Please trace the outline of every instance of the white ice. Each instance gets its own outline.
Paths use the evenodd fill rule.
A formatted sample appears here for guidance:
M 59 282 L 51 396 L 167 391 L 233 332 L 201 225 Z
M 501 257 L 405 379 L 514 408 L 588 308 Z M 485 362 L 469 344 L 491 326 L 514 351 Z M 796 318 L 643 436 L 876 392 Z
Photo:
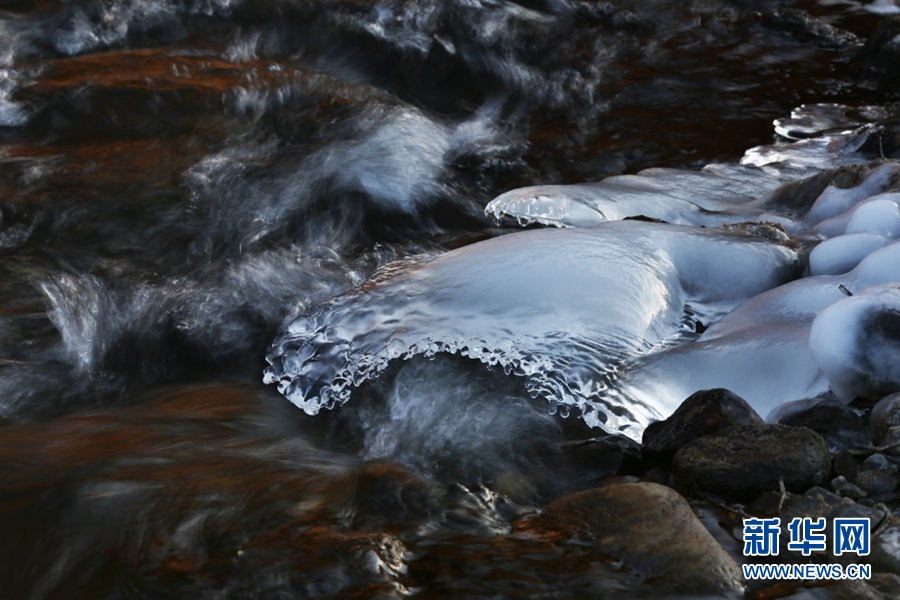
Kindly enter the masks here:
M 399 266 L 355 291 L 336 298 L 307 316 L 292 323 L 270 353 L 266 379 L 310 414 L 347 400 L 352 386 L 378 375 L 392 359 L 446 352 L 459 353 L 524 377 L 529 390 L 555 404 L 584 409 L 588 421 L 615 431 L 641 425 L 675 408 L 677 403 L 611 402 L 603 393 L 624 360 L 661 346 L 693 330 L 688 304 L 737 303 L 795 277 L 798 266 L 796 254 L 781 244 L 742 232 L 692 228 L 627 220 L 578 229 L 547 229 L 508 235 L 475 244 L 426 260 Z
M 854 294 L 881 284 L 900 281 L 900 243 L 894 243 L 871 254 L 852 271 L 846 275 L 809 277 L 788 283 L 751 299 L 720 320 L 695 341 L 633 360 L 616 383 L 616 392 L 624 401 L 655 402 L 661 405 L 676 405 L 696 390 L 720 387 L 728 388 L 744 398 L 763 416 L 784 402 L 811 397 L 827 392 L 830 384 L 810 350 L 810 328 L 820 312 Z
M 749 220 L 762 214 L 762 210 L 747 204 L 779 186 L 788 180 L 755 168 L 736 165 L 711 165 L 698 172 L 672 169 L 647 169 L 635 175 L 613 176 L 598 182 L 581 184 L 536 186 L 514 189 L 499 196 L 487 205 L 484 212 L 496 218 L 513 217 L 523 224 L 536 223 L 566 227 L 582 227 L 601 222 L 643 216 L 675 224 L 701 226 L 715 226 Z
M 868 397 L 881 397 L 900 390 L 900 285 L 894 282 L 869 288 L 858 294 L 842 299 L 826 309 L 813 321 L 809 337 L 809 345 L 815 362 L 827 376 L 831 389 L 839 399 L 848 401 L 857 396 Z

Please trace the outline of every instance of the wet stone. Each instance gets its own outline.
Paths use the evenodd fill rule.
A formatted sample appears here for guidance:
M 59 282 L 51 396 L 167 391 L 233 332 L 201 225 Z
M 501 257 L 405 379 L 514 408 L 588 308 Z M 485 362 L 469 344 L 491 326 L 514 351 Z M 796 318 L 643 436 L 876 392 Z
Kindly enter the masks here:
M 855 503 L 843 503 L 834 507 L 827 517 L 829 523 L 836 518 L 866 518 L 870 519 L 870 526 L 873 531 L 877 528 L 885 516 L 885 512 L 873 507 L 869 507 Z
M 687 495 L 705 492 L 737 499 L 751 499 L 766 491 L 779 490 L 779 479 L 788 491 L 800 494 L 812 486 L 821 485 L 829 480 L 831 458 L 825 441 L 815 432 L 807 428 L 782 425 L 731 427 L 696 440 L 684 446 L 676 453 L 673 463 L 673 473 L 677 489 Z
M 831 481 L 830 486 L 833 491 L 841 496 L 857 500 L 865 497 L 868 494 L 863 490 L 849 481 L 843 476 L 839 476 Z
M 840 506 L 843 502 L 842 498 L 820 487 L 813 487 L 802 496 L 790 503 L 785 509 L 782 514 L 782 523 L 787 523 L 795 517 L 808 517 L 814 519 L 825 517 L 830 514 L 835 507 Z
M 896 466 L 884 455 L 879 453 L 875 453 L 866 458 L 861 467 L 862 470 L 881 470 L 890 473 L 896 472 Z
M 898 489 L 898 479 L 895 477 L 881 470 L 867 470 L 860 473 L 857 479 L 857 485 L 871 496 L 879 496 L 893 493 Z
M 865 74 L 887 83 L 900 80 L 900 17 L 890 16 L 881 20 L 868 38 L 864 46 L 854 58 L 859 70 Z
M 876 532 L 872 540 L 872 549 L 867 561 L 871 563 L 874 571 L 879 571 L 900 574 L 900 518 L 894 517 L 890 524 Z
M 747 402 L 729 390 L 719 388 L 699 391 L 688 397 L 670 417 L 662 421 L 651 423 L 644 431 L 642 442 L 642 452 L 646 463 L 650 466 L 668 467 L 679 448 L 694 440 L 731 426 L 763 424 L 762 420 Z
M 779 516 L 786 502 L 790 502 L 792 495 L 787 492 L 783 493 L 772 491 L 768 491 L 759 495 L 746 506 L 746 510 L 751 514 L 759 516 L 770 517 Z
M 900 406 L 900 393 L 887 396 L 879 401 L 873 409 L 870 418 L 870 431 L 873 443 L 877 446 L 884 448 L 886 452 L 895 455 L 900 455 Z
M 835 399 L 817 399 L 792 401 L 779 407 L 774 415 L 769 417 L 770 421 L 792 426 L 804 426 L 820 434 L 833 452 L 861 448 L 872 448 L 865 421 L 847 405 Z
M 562 444 L 561 449 L 563 455 L 571 465 L 583 471 L 593 473 L 597 478 L 613 475 L 628 475 L 641 476 L 645 472 L 641 463 L 641 450 L 638 444 L 629 438 L 618 435 L 611 435 L 572 443 Z
M 608 486 L 567 496 L 551 504 L 544 513 L 530 521 L 531 527 L 539 532 L 562 532 L 589 539 L 598 552 L 622 560 L 627 567 L 659 583 L 681 593 L 702 593 L 735 594 L 742 591 L 738 567 L 702 524 L 684 499 L 671 488 L 652 483 L 641 482 Z
M 851 453 L 847 451 L 841 451 L 833 457 L 832 464 L 832 471 L 834 475 L 843 477 L 850 482 L 855 482 L 859 470 L 859 466 Z

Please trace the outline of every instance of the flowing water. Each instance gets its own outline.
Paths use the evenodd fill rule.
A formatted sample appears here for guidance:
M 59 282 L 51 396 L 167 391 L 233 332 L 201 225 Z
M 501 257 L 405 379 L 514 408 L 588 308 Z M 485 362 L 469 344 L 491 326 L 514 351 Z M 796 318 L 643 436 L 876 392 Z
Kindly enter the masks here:
M 1 0 L 0 5 L 0 598 L 283 598 L 656 596 L 635 574 L 581 546 L 531 534 L 521 518 L 567 492 L 589 488 L 623 468 L 602 458 L 616 446 L 633 455 L 631 442 L 587 425 L 645 422 L 663 409 L 563 400 L 597 395 L 628 353 L 696 336 L 699 320 L 719 317 L 739 301 L 795 276 L 793 251 L 758 239 L 744 243 L 763 269 L 725 296 L 705 292 L 693 265 L 699 250 L 663 250 L 634 280 L 615 282 L 612 273 L 589 265 L 624 260 L 616 249 L 648 243 L 645 224 L 627 223 L 595 247 L 544 229 L 504 242 L 513 228 L 484 215 L 485 205 L 511 188 L 587 182 L 651 167 L 688 168 L 738 160 L 747 148 L 774 142 L 772 122 L 803 103 L 884 104 L 896 98 L 855 71 L 852 58 L 890 3 L 719 0 L 675 2 L 348 0 Z M 308 340 L 337 310 L 345 331 L 366 330 L 395 317 L 413 321 L 396 346 L 364 353 L 334 388 L 333 409 L 310 417 L 262 381 L 264 369 L 283 355 L 283 332 Z M 631 291 L 574 341 L 576 358 L 554 359 L 563 325 L 597 308 L 577 303 L 611 286 Z M 452 287 L 478 263 L 504 271 L 504 305 L 467 304 Z M 549 320 L 522 300 L 542 288 L 561 292 L 547 302 L 569 307 Z M 329 340 L 315 369 L 340 369 L 348 354 L 338 341 Z M 664 236 L 732 247 L 728 234 L 686 233 L 674 226 Z M 660 170 L 661 184 L 685 196 L 697 180 Z M 442 320 L 438 307 L 478 307 L 457 326 Z M 309 376 L 280 382 L 305 398 L 322 382 Z M 416 333 L 427 322 L 447 327 L 439 347 Z M 745 181 L 746 199 L 756 198 L 784 181 Z M 492 301 L 493 274 L 485 272 L 479 294 Z M 614 332 L 612 345 L 595 344 L 597 328 Z M 547 390 L 559 390 L 559 410 L 548 410 Z M 478 361 L 442 354 L 450 343 Z M 417 301 L 400 307 L 395 293 Z

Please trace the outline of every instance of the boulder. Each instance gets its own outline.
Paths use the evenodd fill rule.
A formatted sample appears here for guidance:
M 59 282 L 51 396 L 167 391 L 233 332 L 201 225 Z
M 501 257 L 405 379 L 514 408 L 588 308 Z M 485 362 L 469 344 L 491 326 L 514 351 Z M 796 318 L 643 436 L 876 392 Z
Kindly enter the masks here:
M 668 467 L 678 449 L 688 442 L 731 426 L 763 424 L 762 420 L 749 404 L 739 396 L 728 390 L 719 388 L 699 391 L 687 398 L 669 418 L 652 423 L 644 430 L 642 442 L 642 453 L 647 464 L 652 467 L 660 466 Z
M 627 567 L 679 593 L 732 595 L 742 593 L 741 574 L 734 560 L 724 551 L 698 519 L 686 501 L 672 489 L 655 483 L 639 482 L 607 486 L 570 495 L 553 502 L 544 512 L 529 523 L 537 532 L 575 535 L 590 540 L 595 550 L 624 562 Z
M 780 479 L 788 491 L 802 493 L 809 488 L 829 481 L 831 459 L 827 445 L 820 435 L 807 428 L 781 425 L 731 427 L 695 440 L 682 447 L 676 454 L 673 461 L 673 474 L 677 489 L 687 495 L 706 492 L 741 500 L 749 500 L 763 492 L 778 489 Z
M 900 405 L 900 393 L 895 393 L 881 399 L 872 410 L 869 424 L 872 441 L 876 446 L 884 448 L 886 452 L 893 454 L 900 454 Z

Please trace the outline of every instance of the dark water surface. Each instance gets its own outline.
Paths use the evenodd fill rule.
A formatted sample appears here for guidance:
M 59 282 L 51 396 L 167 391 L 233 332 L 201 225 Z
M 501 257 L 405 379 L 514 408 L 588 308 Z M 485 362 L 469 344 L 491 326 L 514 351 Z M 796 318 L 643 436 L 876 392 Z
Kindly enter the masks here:
M 653 166 L 690 167 L 738 159 L 746 148 L 773 141 L 772 122 L 802 103 L 833 102 L 856 105 L 892 100 L 890 93 L 855 74 L 853 58 L 879 17 L 849 3 L 706 1 L 578 2 L 227 0 L 0 1 L 0 598 L 238 598 L 511 597 L 656 596 L 604 557 L 523 531 L 517 519 L 563 493 L 591 487 L 607 475 L 575 442 L 600 433 L 553 415 L 503 376 L 447 358 L 422 373 L 417 360 L 395 370 L 390 383 L 436 404 L 398 425 L 384 404 L 388 384 L 367 385 L 355 404 L 309 418 L 260 381 L 267 349 L 285 321 L 363 282 L 379 267 L 398 258 L 447 249 L 507 232 L 482 215 L 485 203 L 510 188 L 533 184 L 581 182 Z

